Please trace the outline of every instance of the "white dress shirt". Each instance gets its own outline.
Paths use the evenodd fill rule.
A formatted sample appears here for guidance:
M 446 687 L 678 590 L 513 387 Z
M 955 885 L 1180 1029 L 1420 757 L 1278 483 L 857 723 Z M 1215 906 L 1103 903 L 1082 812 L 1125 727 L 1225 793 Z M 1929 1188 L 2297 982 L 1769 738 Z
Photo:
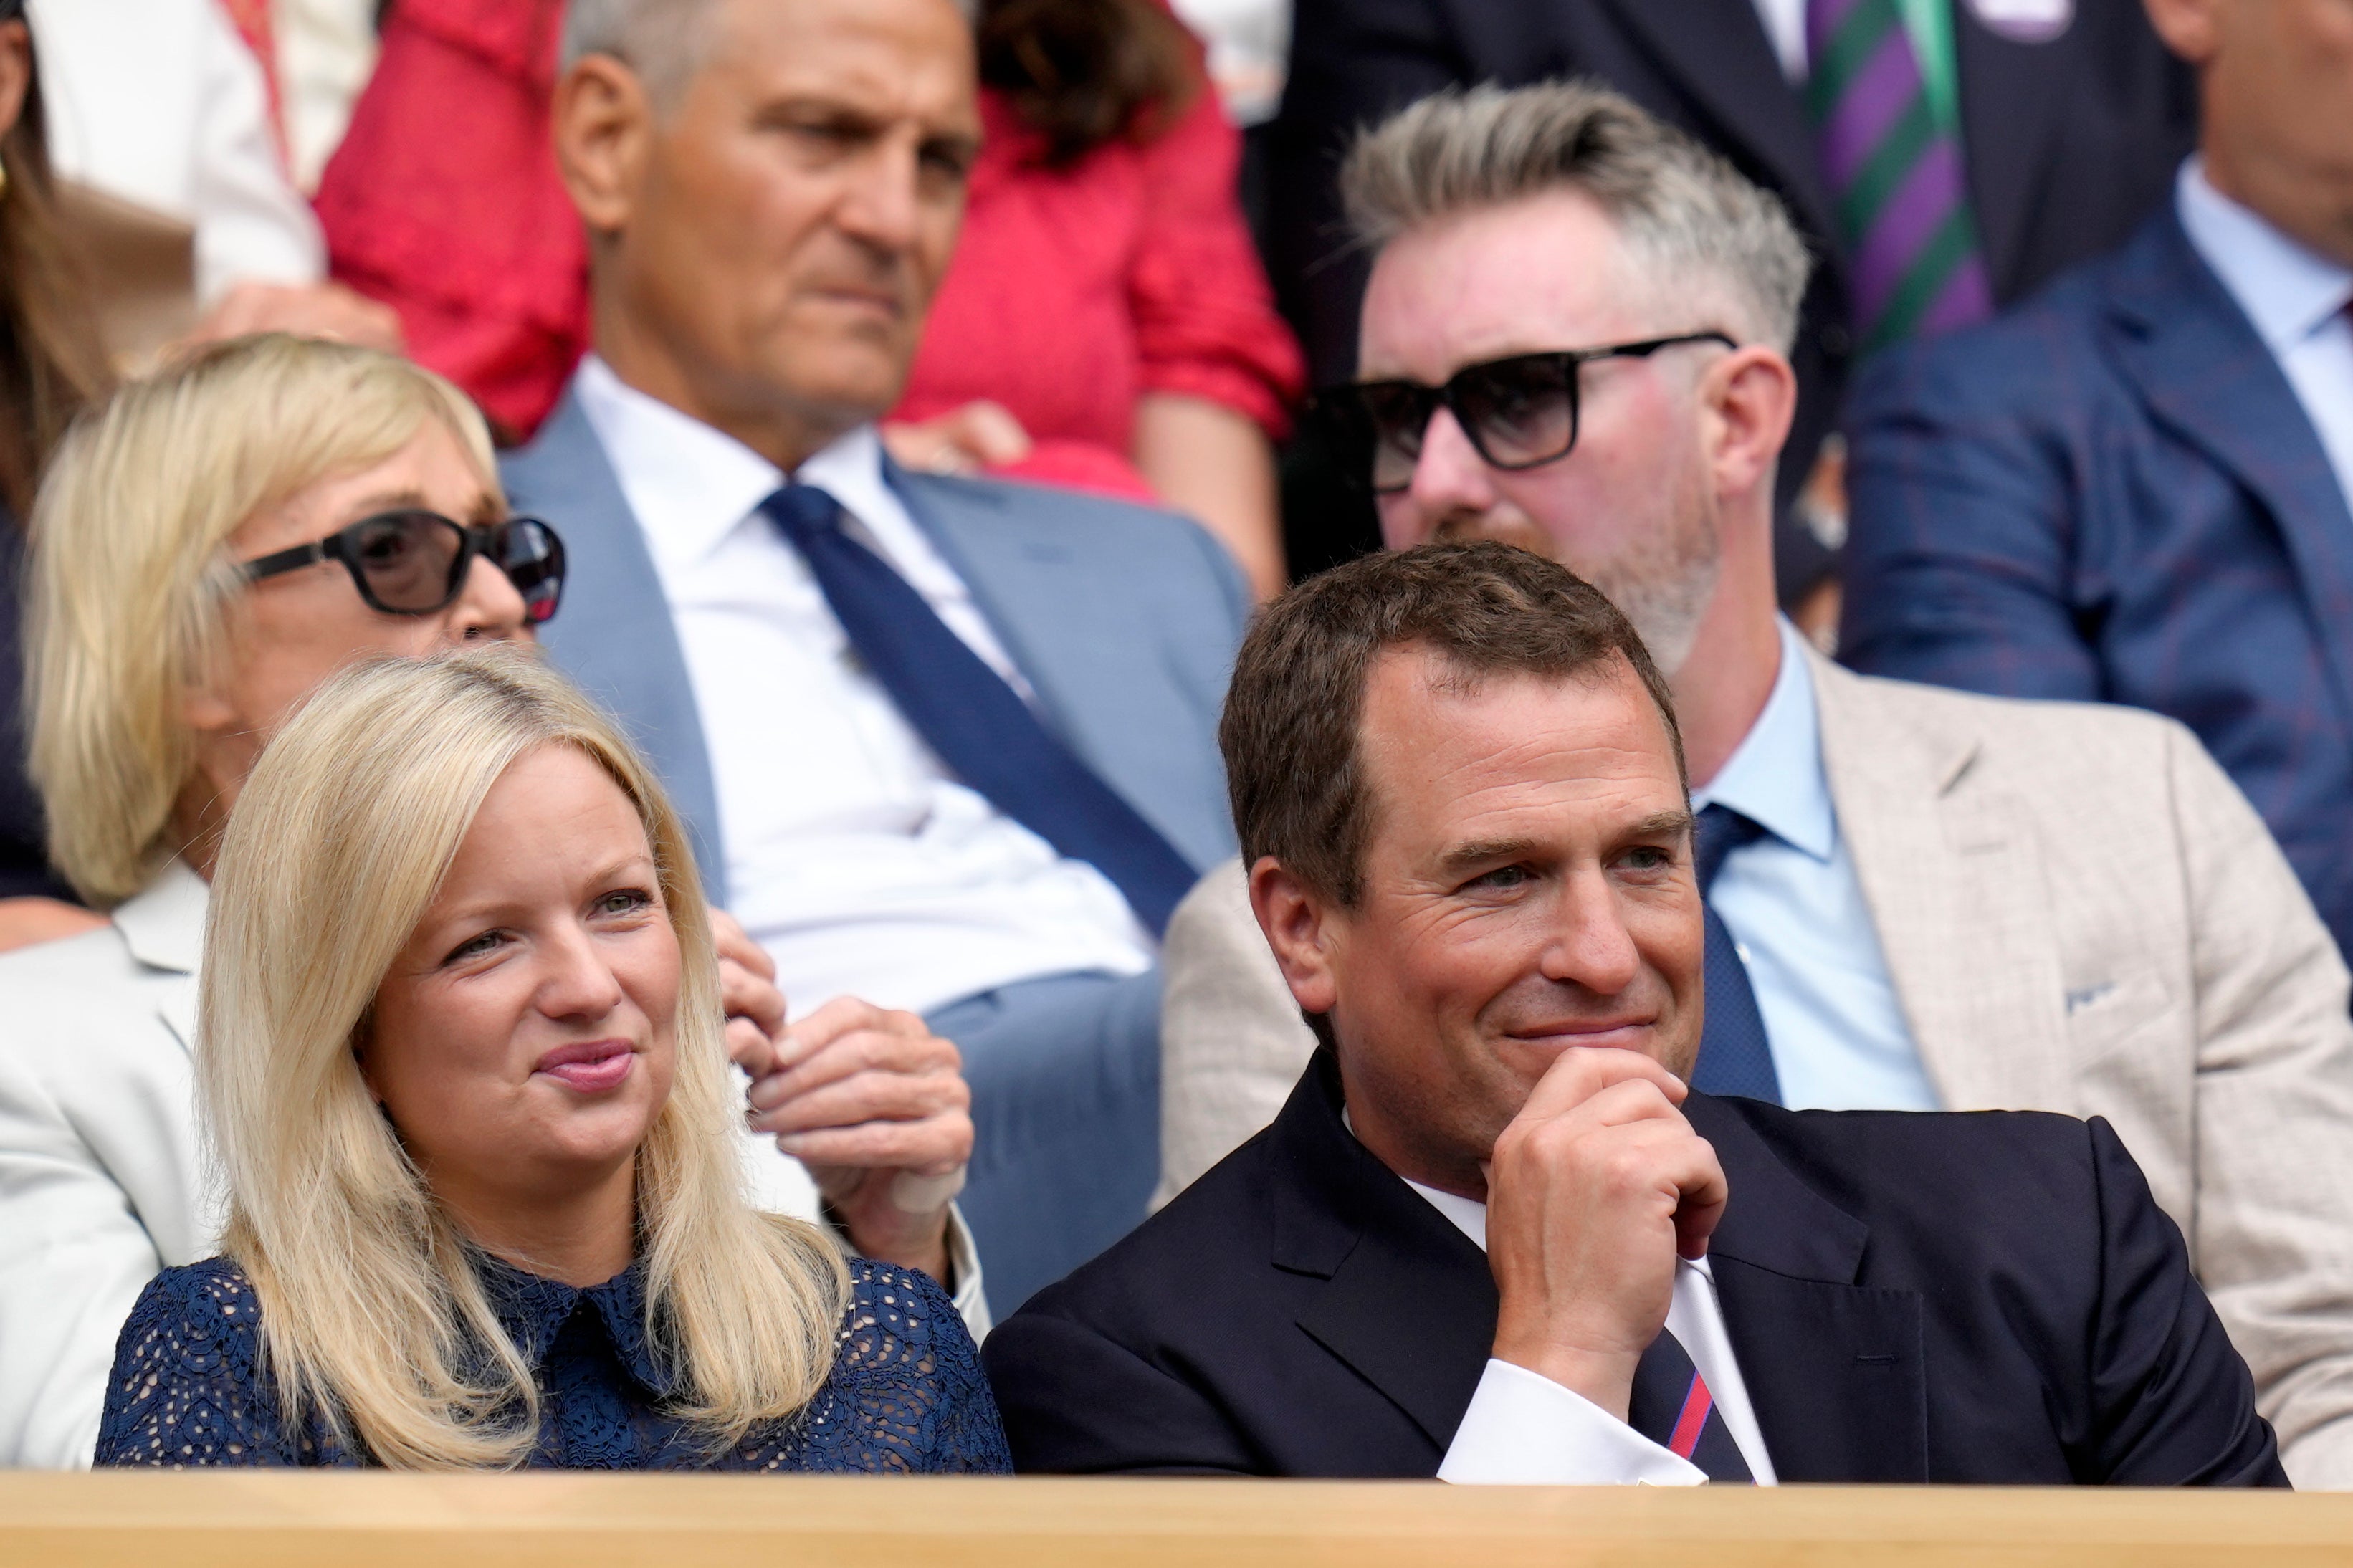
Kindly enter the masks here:
M 919 1013 L 1021 980 L 1076 973 L 1140 973 L 1155 962 L 1154 943 L 1114 886 L 1089 863 L 1068 858 L 951 776 L 857 658 L 807 563 L 755 507 L 785 479 L 775 465 L 728 436 L 624 384 L 599 358 L 584 362 L 575 388 L 645 534 L 675 625 L 709 749 L 734 914 L 774 958 L 797 1017 L 842 994 Z M 965 585 L 887 483 L 877 433 L 864 426 L 811 457 L 793 477 L 828 490 L 844 508 L 857 534 L 902 574 L 962 640 L 1027 698 L 1029 690 Z
M 1563 1385 L 1514 1363 L 1490 1359 L 1438 1473 L 1438 1479 L 1458 1484 L 1618 1484 L 1699 1485 L 1709 1479 L 1703 1470 Z M 1708 1263 L 1681 1259 L 1665 1326 L 1689 1355 L 1757 1485 L 1778 1483 L 1726 1331 Z M 1408 1184 L 1484 1251 L 1486 1245 L 1485 1205 L 1408 1181 Z
M 1767 703 L 1737 750 L 1713 779 L 1692 792 L 1694 810 L 1717 803 L 1743 813 L 1767 831 L 1728 854 L 1709 900 L 1734 938 L 1755 991 L 1785 1104 L 1793 1108 L 1936 1110 L 1940 1107 L 1889 975 L 1876 930 L 1838 822 L 1822 759 L 1813 681 L 1798 632 L 1784 619 L 1780 670 Z
M 2276 361 L 2320 441 L 2348 506 L 2353 504 L 2353 327 L 2346 310 L 2353 296 L 2353 270 L 2310 251 L 2213 187 L 2204 174 L 2200 158 L 2188 159 L 2177 178 L 2177 213 L 2193 247 L 2224 284 Z
M 30 0 L 27 15 L 36 43 L 53 163 L 59 175 L 194 226 L 197 303 L 207 307 L 237 281 L 309 284 L 325 276 L 325 247 L 317 222 L 289 178 L 270 132 L 265 75 L 216 0 Z

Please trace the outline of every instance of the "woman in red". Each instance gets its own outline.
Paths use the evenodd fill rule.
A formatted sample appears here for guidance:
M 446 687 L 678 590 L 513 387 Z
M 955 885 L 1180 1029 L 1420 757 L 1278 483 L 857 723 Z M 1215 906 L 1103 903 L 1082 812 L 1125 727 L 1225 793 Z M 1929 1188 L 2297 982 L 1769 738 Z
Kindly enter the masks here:
M 1198 519 L 1227 543 L 1263 595 L 1283 582 L 1271 451 L 1303 377 L 1296 346 L 1278 317 L 1233 193 L 1240 140 L 1206 89 L 1197 47 L 1159 0 L 987 0 L 977 28 L 987 145 L 974 174 L 960 247 L 931 313 L 923 346 L 889 437 L 901 460 L 925 467 L 983 466 L 1020 477 L 1156 499 Z M 380 63 L 317 196 L 335 276 L 398 310 L 415 356 L 459 383 L 515 437 L 529 434 L 554 404 L 587 340 L 585 244 L 555 172 L 545 129 L 563 8 L 560 0 L 397 0 L 385 22 Z

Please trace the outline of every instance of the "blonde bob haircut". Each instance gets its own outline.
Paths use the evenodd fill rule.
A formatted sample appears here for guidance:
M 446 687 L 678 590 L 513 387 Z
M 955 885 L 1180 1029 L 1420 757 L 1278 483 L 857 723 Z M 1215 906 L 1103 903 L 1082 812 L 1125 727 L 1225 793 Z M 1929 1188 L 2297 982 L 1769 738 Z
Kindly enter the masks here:
M 530 1453 L 540 1409 L 530 1368 L 486 1300 L 463 1241 L 364 1085 L 357 1058 L 379 984 L 423 917 L 490 789 L 516 760 L 544 746 L 573 746 L 602 767 L 634 805 L 646 832 L 682 959 L 673 1089 L 637 1156 L 638 1249 L 648 1269 L 649 1340 L 680 1390 L 668 1407 L 723 1451 L 757 1423 L 790 1416 L 813 1396 L 829 1366 L 848 1279 L 840 1256 L 812 1225 L 754 1211 L 746 1197 L 709 919 L 681 822 L 644 763 L 607 719 L 525 646 L 435 658 L 368 661 L 324 682 L 264 752 L 232 813 L 219 858 L 206 927 L 195 1055 L 200 1101 L 230 1190 L 223 1251 L 242 1268 L 258 1297 L 266 1363 L 290 1422 L 322 1415 L 340 1439 L 389 1468 L 512 1467 Z
M 227 609 L 245 586 L 225 545 L 247 520 L 324 479 L 365 469 L 396 455 L 434 420 L 457 437 L 492 496 L 500 494 L 489 434 L 475 406 L 449 383 L 400 357 L 351 346 L 268 333 L 207 347 L 118 394 L 76 424 L 59 447 L 31 515 L 27 631 L 30 773 L 47 807 L 51 860 L 87 900 L 107 909 L 140 892 L 180 846 L 169 834 L 173 809 L 194 771 L 194 739 L 183 717 L 185 694 L 220 669 Z

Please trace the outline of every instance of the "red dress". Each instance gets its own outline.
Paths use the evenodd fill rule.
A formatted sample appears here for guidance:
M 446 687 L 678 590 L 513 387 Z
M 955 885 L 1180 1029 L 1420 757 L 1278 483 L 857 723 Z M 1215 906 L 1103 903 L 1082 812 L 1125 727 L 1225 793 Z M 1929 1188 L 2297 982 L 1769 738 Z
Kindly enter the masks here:
M 1036 142 L 996 93 L 982 93 L 987 136 L 957 250 L 933 310 L 898 417 L 922 418 L 984 396 L 1006 405 L 1039 444 L 1022 475 L 1094 488 L 1142 490 L 1129 457 L 1137 397 L 1152 390 L 1196 395 L 1243 413 L 1278 437 L 1303 377 L 1298 349 L 1279 317 L 1233 193 L 1240 141 L 1207 89 L 1166 132 L 1146 146 L 1115 141 L 1059 172 L 1034 162 Z M 586 260 L 579 224 L 557 176 L 546 132 L 562 0 L 399 0 L 385 23 L 379 63 L 316 197 L 335 277 L 398 310 L 414 356 L 464 386 L 513 437 L 527 437 L 553 406 L 588 339 Z

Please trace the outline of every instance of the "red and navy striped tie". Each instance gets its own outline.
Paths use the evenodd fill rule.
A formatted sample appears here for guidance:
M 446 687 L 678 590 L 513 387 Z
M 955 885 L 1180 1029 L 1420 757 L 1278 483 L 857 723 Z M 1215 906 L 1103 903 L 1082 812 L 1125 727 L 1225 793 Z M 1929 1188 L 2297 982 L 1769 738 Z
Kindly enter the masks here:
M 1637 1431 L 1699 1468 L 1714 1481 L 1753 1484 L 1754 1477 L 1733 1437 L 1703 1377 L 1674 1335 L 1662 1330 L 1638 1364 L 1630 1404 L 1629 1423 Z

